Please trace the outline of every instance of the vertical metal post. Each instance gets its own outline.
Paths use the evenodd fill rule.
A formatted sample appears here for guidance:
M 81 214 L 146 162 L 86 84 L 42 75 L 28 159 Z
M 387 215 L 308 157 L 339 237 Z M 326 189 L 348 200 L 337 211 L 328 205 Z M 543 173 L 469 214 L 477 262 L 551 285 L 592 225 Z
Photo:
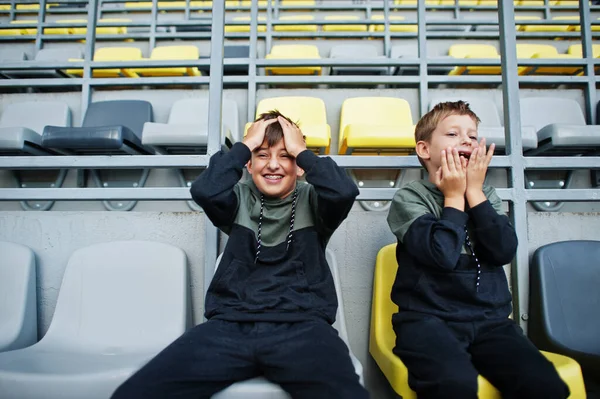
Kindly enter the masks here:
M 151 19 L 150 34 L 149 43 L 149 47 L 148 52 L 149 50 L 148 58 L 150 54 L 155 47 L 156 45 L 156 27 L 157 23 L 158 5 L 158 0 L 152 0 Z
M 254 120 L 256 103 L 256 95 L 257 89 L 256 80 L 257 72 L 256 67 L 258 31 L 258 0 L 253 0 L 251 4 L 250 38 L 249 47 L 248 77 L 247 96 L 247 110 L 246 121 L 250 121 Z M 267 8 L 270 9 L 272 0 L 268 0 Z M 271 27 L 269 21 L 267 30 L 270 31 Z M 266 51 L 269 51 L 268 46 Z
M 419 67 L 419 74 L 420 78 L 419 85 L 419 116 L 423 115 L 427 112 L 428 106 L 428 91 L 427 48 L 426 12 L 425 1 L 419 1 L 417 6 L 418 26 L 418 45 Z
M 270 52 L 272 44 L 272 40 L 273 28 L 272 24 L 274 13 L 273 9 L 276 7 L 277 1 L 275 0 L 268 0 L 266 14 L 266 21 L 265 44 L 265 54 L 268 54 Z
M 42 48 L 42 36 L 44 32 L 44 28 L 41 26 L 45 23 L 46 13 L 46 0 L 40 0 L 40 10 L 38 16 L 37 28 L 35 46 L 36 52 Z
M 212 16 L 210 70 L 209 89 L 208 141 L 207 150 L 208 155 L 212 155 L 219 151 L 221 143 L 222 127 L 223 66 L 225 10 L 224 0 L 215 0 L 213 3 Z M 204 294 L 205 296 L 214 273 L 214 269 L 218 251 L 218 245 L 219 231 L 205 215 L 205 241 L 204 288 Z
M 189 21 L 190 19 L 190 0 L 186 0 L 185 3 L 184 19 L 185 21 Z
M 516 32 L 514 21 L 514 3 L 502 0 L 499 4 L 500 46 L 502 76 L 504 120 L 507 152 L 512 166 L 509 170 L 510 185 L 513 192 L 512 202 L 510 207 L 513 224 L 520 243 L 511 270 L 513 302 L 513 318 L 525 329 L 528 316 L 528 288 L 529 282 L 528 251 L 527 212 L 524 177 L 524 160 L 522 150 L 522 145 L 520 119 L 519 82 L 517 73 Z
M 383 13 L 384 21 L 384 41 L 383 54 L 388 57 L 391 55 L 391 46 L 390 21 L 390 9 L 389 2 L 385 0 L 384 5 L 384 15 Z
M 91 0 L 88 5 L 88 21 L 86 35 L 83 71 L 82 93 L 81 108 L 81 121 L 82 123 L 92 96 L 90 83 L 92 78 L 91 64 L 95 50 L 96 23 L 98 8 L 98 0 Z
M 595 109 L 597 101 L 595 77 L 595 72 L 594 59 L 592 47 L 591 22 L 590 8 L 588 0 L 580 0 L 580 25 L 582 44 L 582 48 L 583 56 L 585 60 L 585 64 L 584 68 L 587 82 L 584 89 L 585 101 L 585 108 L 586 120 L 588 124 L 593 125 L 596 123 L 596 114 Z

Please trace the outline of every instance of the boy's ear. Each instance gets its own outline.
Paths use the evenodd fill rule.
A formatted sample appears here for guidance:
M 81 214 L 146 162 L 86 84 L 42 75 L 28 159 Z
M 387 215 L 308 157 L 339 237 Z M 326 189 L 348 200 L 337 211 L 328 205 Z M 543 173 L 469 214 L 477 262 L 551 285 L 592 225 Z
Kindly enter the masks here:
M 296 168 L 297 170 L 297 177 L 302 177 L 304 175 L 305 171 L 301 168 L 297 166 Z
M 252 162 L 250 159 L 246 165 L 247 170 L 249 174 L 252 174 Z
M 416 152 L 419 157 L 424 160 L 429 160 L 431 157 L 429 144 L 425 141 L 422 140 L 416 143 Z

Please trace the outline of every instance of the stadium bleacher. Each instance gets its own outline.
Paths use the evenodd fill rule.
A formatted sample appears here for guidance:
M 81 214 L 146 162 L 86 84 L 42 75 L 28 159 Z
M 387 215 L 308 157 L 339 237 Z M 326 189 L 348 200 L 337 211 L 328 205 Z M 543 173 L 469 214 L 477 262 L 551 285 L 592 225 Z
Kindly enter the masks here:
M 361 190 L 360 202 L 370 218 L 383 218 L 395 189 L 421 173 L 414 151 L 414 123 L 438 101 L 466 99 L 481 118 L 480 135 L 498 146 L 488 179 L 499 185 L 499 194 L 507 204 L 519 236 L 528 237 L 528 213 L 539 211 L 597 211 L 599 183 L 600 121 L 595 111 L 600 102 L 600 5 L 590 2 L 549 0 L 502 2 L 491 0 L 237 0 L 217 1 L 185 0 L 136 1 L 114 0 L 68 1 L 0 0 L 0 173 L 0 204 L 0 211 L 41 210 L 63 211 L 114 210 L 202 211 L 189 197 L 187 186 L 208 164 L 209 155 L 242 139 L 245 128 L 258 114 L 275 108 L 299 122 L 311 151 L 332 157 L 350 173 Z M 529 292 L 527 276 L 531 249 L 523 238 L 512 269 L 516 319 L 526 325 Z M 365 384 L 386 398 L 378 368 L 365 371 Z M 216 227 L 206 224 L 206 256 L 217 252 Z M 365 367 L 367 334 L 349 343 L 363 345 L 358 356 Z M 210 280 L 215 262 L 205 261 L 205 282 Z

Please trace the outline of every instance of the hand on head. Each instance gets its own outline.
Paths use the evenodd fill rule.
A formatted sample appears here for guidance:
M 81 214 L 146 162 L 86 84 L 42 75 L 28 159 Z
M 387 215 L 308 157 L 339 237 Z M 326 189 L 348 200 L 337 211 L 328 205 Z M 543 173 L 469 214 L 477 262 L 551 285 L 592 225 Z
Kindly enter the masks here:
M 252 151 L 253 151 L 261 146 L 264 140 L 265 136 L 266 128 L 273 123 L 277 121 L 277 119 L 270 119 L 266 120 L 262 119 L 251 124 L 248 130 L 246 135 L 243 140 L 243 143 Z
M 302 133 L 299 127 L 295 124 L 290 122 L 286 119 L 280 116 L 277 119 L 282 127 L 283 134 L 284 138 L 284 143 L 286 150 L 291 156 L 296 157 L 303 151 L 306 150 L 306 144 Z

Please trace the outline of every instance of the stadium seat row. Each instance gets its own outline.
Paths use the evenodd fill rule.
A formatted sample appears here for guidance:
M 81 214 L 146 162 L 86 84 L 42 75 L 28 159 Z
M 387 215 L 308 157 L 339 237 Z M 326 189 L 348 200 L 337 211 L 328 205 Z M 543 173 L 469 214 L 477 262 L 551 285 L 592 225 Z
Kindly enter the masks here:
M 191 327 L 189 316 L 190 301 L 188 293 L 187 258 L 184 251 L 169 244 L 146 241 L 114 241 L 82 247 L 73 253 L 66 266 L 53 317 L 47 334 L 37 343 L 36 260 L 32 250 L 20 244 L 0 241 L 0 249 L 5 256 L 0 259 L 0 286 L 9 306 L 0 307 L 0 383 L 4 397 L 21 399 L 46 398 L 78 398 L 105 399 L 126 379 L 163 348 Z M 586 397 L 579 360 L 591 376 L 600 366 L 600 357 L 594 348 L 599 326 L 597 319 L 577 316 L 594 312 L 594 285 L 600 276 L 600 269 L 592 266 L 600 251 L 600 241 L 565 241 L 541 247 L 535 252 L 532 268 L 532 306 L 539 308 L 530 324 L 534 343 L 559 353 L 541 352 L 553 363 L 563 380 L 568 384 L 572 398 Z M 395 391 L 404 398 L 413 399 L 417 396 L 408 386 L 408 369 L 393 352 L 395 337 L 390 321 L 399 308 L 390 299 L 391 286 L 398 267 L 395 254 L 396 243 L 380 249 L 375 264 L 369 351 Z M 281 388 L 260 377 L 237 383 L 216 395 L 213 399 L 288 398 Z M 337 294 L 338 308 L 334 326 L 347 344 L 348 339 L 338 266 L 334 253 L 327 249 L 326 254 Z M 479 398 L 499 398 L 499 392 L 483 377 L 479 376 Z M 363 384 L 363 366 L 350 350 L 355 370 Z M 578 331 L 575 335 L 561 333 L 565 326 Z
M 81 127 L 72 127 L 69 107 L 61 102 L 29 102 L 8 104 L 0 118 L 0 155 L 28 154 L 32 155 L 117 153 L 138 154 L 177 153 L 202 153 L 205 149 L 208 137 L 208 100 L 204 98 L 180 99 L 173 104 L 167 123 L 154 123 L 152 106 L 148 101 L 134 100 L 120 100 L 90 103 Z M 356 97 L 345 100 L 341 106 L 338 154 L 412 154 L 414 149 L 414 126 L 410 104 L 405 99 L 388 97 Z M 521 109 L 522 141 L 525 154 L 551 153 L 557 155 L 584 154 L 600 149 L 600 126 L 587 126 L 581 108 L 576 101 L 566 98 L 544 97 L 528 97 L 520 99 Z M 309 148 L 322 154 L 330 154 L 331 136 L 325 104 L 321 99 L 313 97 L 275 97 L 261 100 L 256 108 L 256 115 L 276 109 L 298 122 L 304 133 Z M 480 136 L 495 144 L 501 152 L 505 146 L 504 130 L 496 104 L 491 100 L 481 97 L 460 96 L 468 101 L 481 119 Z M 234 101 L 225 100 L 223 104 L 223 125 L 220 142 L 225 148 L 242 139 L 238 124 L 238 107 Z M 431 107 L 441 101 L 456 100 L 460 97 L 440 96 L 431 99 Z
M 186 253 L 179 248 L 165 243 L 145 241 L 117 241 L 92 245 L 76 250 L 68 261 L 51 323 L 45 336 L 37 343 L 36 260 L 32 250 L 23 245 L 0 241 L 0 289 L 6 302 L 0 309 L 0 389 L 4 399 L 67 399 L 72 398 L 107 399 L 119 385 L 161 350 L 191 327 L 189 288 Z M 288 398 L 280 387 L 260 377 L 234 384 L 212 399 Z M 334 326 L 347 344 L 348 340 L 338 267 L 335 255 L 330 249 L 326 254 L 337 294 L 338 307 Z M 350 353 L 356 372 L 363 384 L 363 367 L 354 354 Z

